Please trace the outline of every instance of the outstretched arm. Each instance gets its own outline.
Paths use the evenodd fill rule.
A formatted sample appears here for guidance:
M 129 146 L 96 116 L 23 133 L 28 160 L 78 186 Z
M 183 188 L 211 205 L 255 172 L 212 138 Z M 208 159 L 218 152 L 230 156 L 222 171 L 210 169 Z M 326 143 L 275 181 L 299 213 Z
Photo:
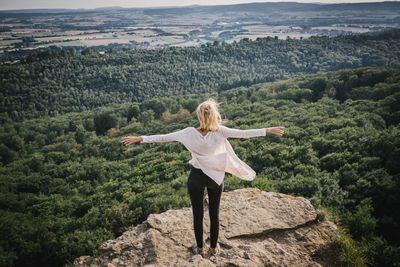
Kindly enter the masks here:
M 283 128 L 285 127 L 272 127 L 268 128 L 250 129 L 243 130 L 239 129 L 229 128 L 225 126 L 220 126 L 221 130 L 222 133 L 224 137 L 228 138 L 232 137 L 233 138 L 248 138 L 261 136 L 265 136 L 268 134 L 280 136 L 282 135 L 284 131 Z
M 230 128 L 225 126 L 220 126 L 221 131 L 223 136 L 227 138 L 248 138 L 261 136 L 265 136 L 266 134 L 266 128 L 252 129 L 246 129 L 246 130 Z
M 184 134 L 184 133 L 186 129 L 181 129 L 181 130 L 173 132 L 167 134 L 149 135 L 144 135 L 140 136 L 143 140 L 140 142 L 143 143 L 164 142 L 178 141 L 178 142 L 182 141 Z
M 182 142 L 186 128 L 181 130 L 166 134 L 151 135 L 133 136 L 129 136 L 123 137 L 121 142 L 127 145 L 138 142 L 143 143 L 165 142 L 169 142 L 174 141 Z

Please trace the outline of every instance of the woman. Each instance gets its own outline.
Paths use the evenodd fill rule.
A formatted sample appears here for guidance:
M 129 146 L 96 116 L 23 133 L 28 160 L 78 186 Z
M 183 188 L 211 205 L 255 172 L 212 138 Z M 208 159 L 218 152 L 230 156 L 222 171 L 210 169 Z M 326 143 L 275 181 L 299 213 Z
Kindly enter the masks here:
M 207 252 L 215 256 L 219 251 L 219 244 L 217 243 L 219 232 L 219 212 L 220 200 L 224 187 L 224 183 L 225 171 L 245 180 L 253 180 L 256 174 L 252 168 L 238 158 L 227 139 L 228 138 L 247 138 L 261 136 L 268 134 L 280 136 L 284 133 L 284 127 L 275 127 L 243 130 L 230 128 L 223 126 L 221 116 L 218 110 L 218 104 L 211 98 L 199 104 L 196 110 L 197 117 L 200 124 L 200 128 L 188 127 L 181 130 L 166 134 L 156 135 L 128 136 L 124 137 L 122 142 L 126 145 L 138 142 L 144 143 L 177 141 L 183 144 L 192 154 L 192 158 L 189 162 L 191 165 L 191 169 L 187 183 L 187 187 L 192 206 L 194 228 L 196 243 L 192 248 L 192 253 L 204 255 L 203 238 L 203 205 L 204 189 L 207 188 L 209 203 L 210 229 L 210 246 Z

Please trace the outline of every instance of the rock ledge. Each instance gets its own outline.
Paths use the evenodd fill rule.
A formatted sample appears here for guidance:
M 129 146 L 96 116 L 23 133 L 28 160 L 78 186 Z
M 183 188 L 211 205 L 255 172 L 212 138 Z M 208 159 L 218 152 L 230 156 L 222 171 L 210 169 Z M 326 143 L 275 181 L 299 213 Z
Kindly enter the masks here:
M 74 266 L 167 266 L 322 266 L 317 261 L 315 255 L 328 244 L 337 231 L 337 227 L 332 222 L 326 221 L 320 222 L 316 220 L 317 215 L 315 209 L 307 199 L 273 192 L 265 192 L 255 188 L 246 188 L 223 193 L 220 208 L 220 221 L 219 242 L 221 246 L 221 253 L 216 257 L 192 255 L 189 249 L 194 242 L 193 224 L 191 207 L 168 211 L 158 214 L 150 214 L 147 220 L 140 224 L 133 227 L 114 240 L 109 240 L 100 245 L 100 255 L 95 257 L 87 256 L 82 256 L 74 260 Z M 209 223 L 208 206 L 205 204 L 204 224 L 204 233 L 205 243 L 209 244 Z

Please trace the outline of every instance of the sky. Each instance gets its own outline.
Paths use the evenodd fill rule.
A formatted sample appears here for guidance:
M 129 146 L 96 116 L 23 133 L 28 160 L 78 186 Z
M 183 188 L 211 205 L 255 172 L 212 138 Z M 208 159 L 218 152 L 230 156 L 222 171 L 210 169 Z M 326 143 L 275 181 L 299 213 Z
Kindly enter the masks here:
M 314 3 L 318 2 L 321 3 L 340 3 L 373 2 L 384 2 L 379 0 L 347 0 L 343 1 L 339 0 L 285 0 L 273 0 L 269 1 L 263 0 L 194 0 L 191 1 L 187 0 L 149 0 L 145 1 L 129 0 L 0 0 L 0 10 L 19 9 L 55 8 L 91 8 L 115 6 L 126 7 L 147 7 L 170 6 L 185 6 L 197 4 L 198 5 L 218 5 L 233 4 L 253 2 L 291 2 Z

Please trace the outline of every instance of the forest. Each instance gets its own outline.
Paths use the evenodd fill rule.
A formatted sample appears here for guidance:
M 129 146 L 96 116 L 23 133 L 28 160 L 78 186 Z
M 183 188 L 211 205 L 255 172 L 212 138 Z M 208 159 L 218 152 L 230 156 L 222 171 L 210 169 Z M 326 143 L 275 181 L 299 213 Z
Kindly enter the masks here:
M 0 266 L 69 266 L 76 256 L 97 254 L 97 245 L 108 239 L 114 238 L 133 225 L 140 223 L 150 214 L 190 206 L 186 185 L 189 168 L 190 153 L 178 142 L 124 145 L 120 141 L 122 136 L 160 134 L 175 131 L 188 126 L 199 126 L 194 110 L 199 103 L 211 96 L 222 103 L 220 109 L 227 126 L 240 129 L 279 126 L 285 126 L 285 134 L 282 138 L 271 136 L 247 139 L 229 139 L 236 153 L 258 173 L 254 181 L 244 181 L 227 173 L 225 180 L 225 191 L 246 187 L 252 187 L 306 197 L 320 210 L 325 210 L 343 230 L 345 239 L 337 243 L 342 253 L 342 266 L 397 266 L 400 262 L 400 166 L 398 162 L 400 155 L 400 69 L 384 67 L 365 67 L 326 71 L 217 91 L 200 93 L 204 88 L 221 86 L 227 81 L 234 86 L 233 72 L 240 73 L 250 81 L 256 80 L 265 71 L 278 76 L 293 72 L 266 65 L 262 53 L 279 46 L 283 57 L 285 48 L 296 45 L 307 47 L 307 59 L 298 67 L 304 71 L 314 68 L 335 69 L 344 54 L 335 52 L 336 59 L 322 60 L 322 54 L 311 63 L 309 51 L 315 51 L 311 44 L 261 40 L 249 43 L 249 50 L 242 45 L 204 47 L 199 53 L 190 54 L 190 49 L 170 49 L 163 52 L 155 51 L 146 55 L 137 52 L 106 55 L 108 63 L 102 63 L 101 56 L 53 58 L 53 66 L 47 66 L 49 60 L 45 59 L 18 66 L 2 66 L 2 71 L 12 71 L 16 76 L 7 83 L 19 88 L 8 107 L 14 107 L 25 89 L 48 77 L 48 85 L 39 90 L 32 90 L 31 109 L 22 107 L 16 112 L 20 115 L 30 112 L 34 115 L 50 94 L 55 99 L 51 108 L 61 113 L 78 109 L 81 89 L 87 86 L 89 90 L 97 89 L 98 94 L 87 95 L 92 106 L 119 101 L 130 91 L 122 86 L 113 87 L 123 75 L 131 81 L 140 80 L 140 76 L 131 77 L 129 68 L 140 68 L 152 76 L 151 82 L 140 81 L 149 86 L 138 95 L 149 99 L 109 105 L 88 110 L 19 121 L 4 115 L 0 136 Z M 186 52 L 202 61 L 200 74 L 192 71 L 193 79 L 186 82 L 198 81 L 200 75 L 210 75 L 210 79 L 191 87 L 194 91 L 183 96 L 155 96 L 162 93 L 148 89 L 166 82 L 161 76 L 171 80 L 164 93 L 183 90 L 185 86 L 177 87 L 180 77 L 177 73 L 185 61 L 195 65 L 196 61 L 184 60 Z M 374 46 L 381 54 L 366 57 L 377 62 L 385 58 L 398 64 L 398 44 L 389 45 L 373 38 L 363 47 L 354 44 L 356 39 L 342 37 L 342 44 L 326 42 L 332 49 L 344 48 L 345 44 L 368 53 Z M 248 59 L 263 67 L 254 77 L 244 73 L 244 61 L 246 53 L 254 53 L 255 57 Z M 218 68 L 204 68 L 209 59 L 221 56 L 219 60 L 235 60 L 232 69 Z M 221 51 L 243 48 L 243 61 L 219 55 Z M 171 75 L 159 76 L 154 73 L 157 56 L 175 68 L 159 68 L 159 72 L 170 72 Z M 124 60 L 135 62 L 139 57 L 146 58 L 148 64 L 119 65 Z M 70 96 L 69 110 L 57 101 L 62 94 Z M 348 52 L 350 68 L 360 60 L 355 54 Z M 93 82 L 96 77 L 111 77 L 102 84 Z M 285 62 L 270 58 L 277 65 Z M 321 45 L 325 39 L 313 39 Z M 16 82 L 18 75 L 23 75 L 20 83 Z M 83 79 L 89 72 L 94 75 Z M 75 63 L 85 61 L 86 66 Z M 177 53 L 177 58 L 167 55 Z M 59 77 L 54 82 L 49 77 Z M 66 79 L 78 76 L 82 79 Z M 114 90 L 106 91 L 107 85 Z M 62 88 L 76 88 L 67 91 Z
M 400 29 L 386 31 L 331 37 L 314 36 L 307 39 L 289 39 L 283 40 L 271 37 L 259 38 L 253 41 L 246 38 L 232 44 L 217 42 L 204 44 L 200 47 L 174 47 L 150 50 L 138 49 L 128 49 L 121 51 L 111 50 L 102 55 L 94 48 L 88 48 L 78 53 L 74 48 L 60 49 L 50 49 L 31 54 L 23 63 L 0 65 L 0 122 L 10 120 L 19 121 L 47 116 L 52 117 L 70 112 L 86 111 L 107 105 L 146 101 L 157 97 L 216 92 L 256 83 L 277 81 L 300 75 L 315 73 L 319 71 L 332 71 L 345 68 L 374 67 L 400 68 Z

